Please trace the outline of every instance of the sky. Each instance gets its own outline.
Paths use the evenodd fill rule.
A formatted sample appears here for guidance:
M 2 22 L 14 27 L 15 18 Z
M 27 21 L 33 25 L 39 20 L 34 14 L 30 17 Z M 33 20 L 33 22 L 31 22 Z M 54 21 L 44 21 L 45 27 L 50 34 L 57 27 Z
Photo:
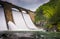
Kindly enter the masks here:
M 3 0 L 1 1 L 6 1 L 18 6 L 28 9 L 32 11 L 36 11 L 37 8 L 41 5 L 48 2 L 50 0 Z

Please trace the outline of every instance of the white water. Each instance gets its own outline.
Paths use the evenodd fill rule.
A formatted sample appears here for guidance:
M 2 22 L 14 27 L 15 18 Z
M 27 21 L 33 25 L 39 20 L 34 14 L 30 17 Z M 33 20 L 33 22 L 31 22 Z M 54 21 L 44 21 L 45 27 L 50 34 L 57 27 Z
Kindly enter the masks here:
M 14 18 L 15 25 L 18 29 L 19 30 L 30 30 L 28 31 L 32 30 L 34 30 L 45 31 L 42 29 L 38 29 L 33 23 L 29 15 L 30 14 L 24 13 L 22 11 L 22 13 L 17 10 L 16 11 L 12 11 L 13 15 L 13 20 Z
M 12 11 L 13 15 L 13 18 L 16 25 L 18 29 L 23 30 L 30 30 L 26 27 L 28 26 L 26 25 L 20 12 L 16 11 Z
M 10 32 L 11 31 L 24 31 L 29 30 L 27 31 L 34 30 L 39 30 L 37 28 L 33 23 L 29 15 L 26 13 L 21 14 L 21 12 L 17 11 L 19 10 L 15 11 L 13 9 L 12 13 L 15 24 L 14 23 L 10 21 L 8 23 Z M 4 31 L 8 30 L 7 27 L 5 17 L 3 8 L 0 8 L 0 31 Z M 45 31 L 43 29 L 39 29 L 41 31 Z M 24 19 L 23 20 L 23 18 L 24 18 Z
M 9 27 L 9 31 L 17 31 L 19 29 L 17 27 L 13 22 L 9 21 L 8 24 Z
M 29 15 L 30 14 L 23 14 L 24 19 L 29 29 L 31 29 L 36 30 L 37 28 L 33 23 Z
M 4 11 L 2 7 L 0 7 L 0 31 L 6 31 L 7 29 L 6 21 L 5 20 Z

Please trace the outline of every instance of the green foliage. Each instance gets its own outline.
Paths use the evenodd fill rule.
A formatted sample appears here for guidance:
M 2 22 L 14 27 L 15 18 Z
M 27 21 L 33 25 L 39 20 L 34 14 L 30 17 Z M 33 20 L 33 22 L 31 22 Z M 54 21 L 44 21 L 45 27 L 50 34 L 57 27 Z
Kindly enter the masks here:
M 43 13 L 42 9 L 37 9 L 35 18 L 36 22 L 37 22 L 43 19 Z
M 56 2 L 58 1 L 54 0 L 54 3 L 53 1 L 53 0 L 39 7 L 36 11 L 37 14 L 35 15 L 37 16 L 41 15 L 39 16 L 43 15 L 46 19 L 49 19 L 55 14 L 56 10 Z M 41 19 L 40 17 L 39 19 Z M 42 11 L 41 12 L 41 10 L 42 10 Z M 41 13 L 41 14 L 40 15 L 40 13 Z
M 47 20 L 49 24 L 56 24 L 58 28 L 58 25 L 57 25 L 60 21 L 60 0 L 50 0 L 48 3 L 44 4 L 37 9 L 36 12 L 36 19 L 40 20 L 44 20 L 45 18 L 45 22 Z M 41 12 L 41 10 L 42 10 L 42 11 Z M 41 16 L 41 17 L 40 18 L 40 16 Z
M 50 19 L 50 21 L 54 23 L 58 23 L 60 20 L 60 0 L 58 0 L 58 3 L 56 5 L 56 9 L 54 14 Z

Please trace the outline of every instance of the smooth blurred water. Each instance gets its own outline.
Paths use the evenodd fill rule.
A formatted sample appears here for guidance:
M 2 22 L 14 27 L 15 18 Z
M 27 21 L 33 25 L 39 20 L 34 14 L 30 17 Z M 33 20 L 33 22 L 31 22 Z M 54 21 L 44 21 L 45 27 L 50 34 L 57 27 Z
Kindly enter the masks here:
M 26 23 L 29 29 L 31 29 L 36 30 L 37 28 L 33 23 L 29 15 L 30 14 L 24 14 L 23 12 L 23 16 Z
M 7 29 L 7 27 L 5 18 L 4 11 L 2 7 L 0 7 L 0 31 L 8 30 Z
M 23 30 L 30 30 L 26 27 L 28 26 L 26 25 L 21 14 L 21 12 L 16 11 L 12 11 L 13 17 L 15 23 L 18 28 L 18 29 Z

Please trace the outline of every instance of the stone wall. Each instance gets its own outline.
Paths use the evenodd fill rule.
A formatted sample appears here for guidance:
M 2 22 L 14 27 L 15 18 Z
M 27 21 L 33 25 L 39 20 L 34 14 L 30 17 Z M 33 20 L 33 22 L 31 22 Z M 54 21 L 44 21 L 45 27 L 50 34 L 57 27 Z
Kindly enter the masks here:
M 32 21 L 34 22 L 35 20 L 35 13 L 30 11 L 28 11 L 29 14 Z

